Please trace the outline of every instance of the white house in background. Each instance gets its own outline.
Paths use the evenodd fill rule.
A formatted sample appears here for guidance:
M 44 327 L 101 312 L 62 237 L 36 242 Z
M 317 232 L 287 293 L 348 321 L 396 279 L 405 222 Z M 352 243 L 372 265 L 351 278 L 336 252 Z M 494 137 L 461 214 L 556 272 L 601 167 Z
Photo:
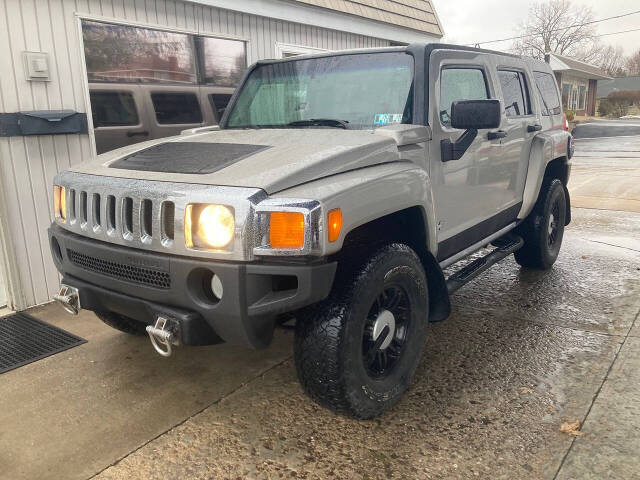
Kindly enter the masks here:
M 114 146 L 171 134 L 190 126 L 216 122 L 244 67 L 258 60 L 320 51 L 438 41 L 444 32 L 430 0 L 7 0 L 0 12 L 0 154 L 0 308 L 5 301 L 15 310 L 46 302 L 58 288 L 59 277 L 50 257 L 47 230 L 52 218 L 52 179 L 57 172 Z
M 612 79 L 608 75 L 599 68 L 593 65 L 568 57 L 555 54 L 550 54 L 549 64 L 555 73 L 557 82 L 561 91 L 563 108 L 574 110 L 580 115 L 595 115 L 596 111 L 596 96 L 598 81 Z

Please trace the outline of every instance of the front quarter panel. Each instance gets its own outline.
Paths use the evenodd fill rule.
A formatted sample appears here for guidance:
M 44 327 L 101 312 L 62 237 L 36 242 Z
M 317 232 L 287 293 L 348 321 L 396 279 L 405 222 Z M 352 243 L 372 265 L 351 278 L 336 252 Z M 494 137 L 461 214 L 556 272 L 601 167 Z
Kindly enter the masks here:
M 378 218 L 410 207 L 419 206 L 422 210 L 425 224 L 415 228 L 426 228 L 429 251 L 435 254 L 437 249 L 435 215 L 430 181 L 426 171 L 409 162 L 395 162 L 328 177 L 273 194 L 270 198 L 306 198 L 320 201 L 323 206 L 323 217 L 321 222 L 322 248 L 322 255 L 328 255 L 338 252 L 342 247 L 346 235 L 354 229 Z M 329 243 L 326 238 L 326 216 L 329 211 L 336 208 L 342 209 L 343 224 L 338 241 Z

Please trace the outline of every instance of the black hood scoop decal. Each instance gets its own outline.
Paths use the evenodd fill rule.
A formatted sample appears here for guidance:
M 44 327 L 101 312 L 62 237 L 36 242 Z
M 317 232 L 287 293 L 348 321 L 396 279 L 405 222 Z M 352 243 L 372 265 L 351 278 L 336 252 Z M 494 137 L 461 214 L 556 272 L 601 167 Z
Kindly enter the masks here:
M 187 174 L 209 174 L 215 172 L 256 153 L 272 147 L 265 145 L 260 145 L 224 143 L 184 142 L 167 142 L 139 151 L 120 159 L 110 164 L 109 168 L 142 171 Z

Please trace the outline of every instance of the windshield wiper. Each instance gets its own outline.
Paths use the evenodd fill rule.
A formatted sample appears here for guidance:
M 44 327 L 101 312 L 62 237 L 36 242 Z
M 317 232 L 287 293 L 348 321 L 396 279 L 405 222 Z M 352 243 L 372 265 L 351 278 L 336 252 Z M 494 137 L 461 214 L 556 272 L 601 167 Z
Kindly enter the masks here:
M 286 126 L 291 127 L 319 126 L 326 126 L 338 128 L 348 129 L 349 122 L 345 120 L 323 118 L 317 119 L 311 119 L 294 121 L 287 124 Z

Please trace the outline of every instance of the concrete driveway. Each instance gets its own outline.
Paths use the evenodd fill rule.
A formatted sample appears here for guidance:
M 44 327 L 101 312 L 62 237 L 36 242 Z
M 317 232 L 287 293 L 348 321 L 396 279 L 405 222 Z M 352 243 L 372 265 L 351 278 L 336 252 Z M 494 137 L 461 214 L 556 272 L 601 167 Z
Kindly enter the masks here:
M 373 421 L 359 422 L 334 415 L 308 400 L 298 386 L 291 358 L 292 334 L 282 330 L 271 348 L 261 352 L 222 346 L 181 349 L 169 360 L 153 354 L 147 340 L 110 331 L 88 312 L 78 317 L 63 316 L 54 305 L 29 312 L 89 340 L 84 345 L 0 376 L 0 479 L 82 479 L 355 478 L 525 478 L 568 479 L 635 478 L 639 469 L 640 387 L 640 215 L 634 207 L 638 192 L 623 179 L 640 177 L 640 161 L 631 155 L 640 150 L 640 137 L 618 158 L 615 145 L 579 143 L 570 187 L 576 209 L 557 265 L 549 272 L 522 271 L 510 258 L 453 295 L 453 317 L 432 327 L 413 387 L 396 409 Z M 577 421 L 580 430 L 560 431 Z

